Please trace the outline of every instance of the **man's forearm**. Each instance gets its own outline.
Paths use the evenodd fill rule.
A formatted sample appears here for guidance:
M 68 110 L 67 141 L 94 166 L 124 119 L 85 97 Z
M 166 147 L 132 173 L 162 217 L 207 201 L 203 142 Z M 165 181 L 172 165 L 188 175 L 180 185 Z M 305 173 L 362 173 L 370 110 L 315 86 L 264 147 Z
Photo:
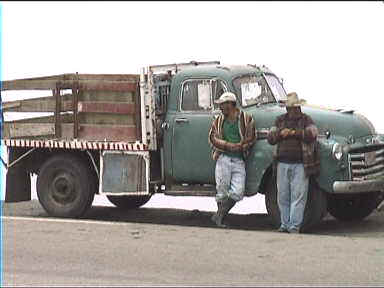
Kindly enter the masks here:
M 212 137 L 211 141 L 214 147 L 217 149 L 228 152 L 236 152 L 241 150 L 242 148 L 242 142 L 238 143 L 233 143 L 214 137 Z
M 315 141 L 318 135 L 318 130 L 316 126 L 314 125 L 309 125 L 308 128 L 307 126 L 303 132 L 303 141 L 307 143 L 311 143 L 311 142 Z

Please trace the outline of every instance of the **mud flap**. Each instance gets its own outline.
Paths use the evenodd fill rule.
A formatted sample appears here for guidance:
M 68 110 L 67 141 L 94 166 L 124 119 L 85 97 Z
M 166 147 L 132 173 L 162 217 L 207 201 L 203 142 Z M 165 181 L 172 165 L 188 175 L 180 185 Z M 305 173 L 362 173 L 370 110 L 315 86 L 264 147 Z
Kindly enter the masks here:
M 20 160 L 20 162 L 9 168 L 6 173 L 5 202 L 12 202 L 31 201 L 31 182 L 30 173 L 28 172 L 24 162 Z M 9 147 L 8 158 L 8 163 L 10 163 L 18 158 L 26 152 L 21 149 Z
M 150 168 L 149 155 L 148 151 L 127 152 L 111 151 L 104 151 L 101 156 L 100 162 L 101 166 L 99 193 L 106 195 L 122 196 L 127 195 L 149 195 L 149 174 Z

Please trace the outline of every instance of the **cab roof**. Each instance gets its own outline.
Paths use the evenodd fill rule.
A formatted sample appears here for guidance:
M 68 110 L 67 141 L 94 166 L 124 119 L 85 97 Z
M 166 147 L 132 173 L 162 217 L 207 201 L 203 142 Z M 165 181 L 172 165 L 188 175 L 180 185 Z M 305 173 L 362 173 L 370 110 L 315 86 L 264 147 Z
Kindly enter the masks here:
M 259 66 L 253 65 L 247 64 L 249 65 L 228 65 L 196 66 L 192 68 L 186 68 L 178 72 L 175 76 L 183 78 L 187 76 L 189 77 L 193 76 L 200 77 L 213 77 L 232 78 L 237 75 L 250 74 L 257 74 L 268 73 L 273 74 L 273 72 L 264 66 Z

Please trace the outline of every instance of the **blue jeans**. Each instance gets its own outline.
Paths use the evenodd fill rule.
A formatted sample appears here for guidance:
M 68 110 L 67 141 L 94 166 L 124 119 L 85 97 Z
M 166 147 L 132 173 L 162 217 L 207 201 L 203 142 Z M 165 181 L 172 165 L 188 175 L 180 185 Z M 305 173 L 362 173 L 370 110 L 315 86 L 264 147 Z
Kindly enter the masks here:
M 277 173 L 278 205 L 280 210 L 281 220 L 281 227 L 290 230 L 299 230 L 302 223 L 308 195 L 308 190 L 309 180 L 305 175 L 303 164 L 291 164 L 279 162 L 277 166 Z
M 215 169 L 216 189 L 217 190 L 216 199 L 217 202 L 225 201 L 229 198 L 237 202 L 243 199 L 244 195 L 246 174 L 245 168 L 245 164 L 244 160 L 237 158 L 221 154 L 217 160 Z

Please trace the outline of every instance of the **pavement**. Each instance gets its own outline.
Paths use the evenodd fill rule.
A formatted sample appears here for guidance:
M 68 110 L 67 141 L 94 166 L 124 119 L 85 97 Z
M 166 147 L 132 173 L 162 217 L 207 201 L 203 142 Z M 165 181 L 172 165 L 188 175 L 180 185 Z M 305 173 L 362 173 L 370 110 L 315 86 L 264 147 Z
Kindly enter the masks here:
M 48 217 L 37 200 L 18 203 L 2 203 L 3 213 L 3 286 L 144 286 L 187 286 L 191 285 L 228 286 L 331 286 L 384 286 L 384 244 L 384 211 L 376 211 L 364 220 L 357 222 L 341 222 L 328 215 L 321 224 L 309 234 L 289 234 L 276 232 L 266 214 L 229 214 L 227 221 L 229 229 L 215 228 L 210 220 L 212 212 L 192 210 L 157 208 L 142 208 L 125 212 L 113 207 L 93 206 L 82 219 L 64 219 Z

